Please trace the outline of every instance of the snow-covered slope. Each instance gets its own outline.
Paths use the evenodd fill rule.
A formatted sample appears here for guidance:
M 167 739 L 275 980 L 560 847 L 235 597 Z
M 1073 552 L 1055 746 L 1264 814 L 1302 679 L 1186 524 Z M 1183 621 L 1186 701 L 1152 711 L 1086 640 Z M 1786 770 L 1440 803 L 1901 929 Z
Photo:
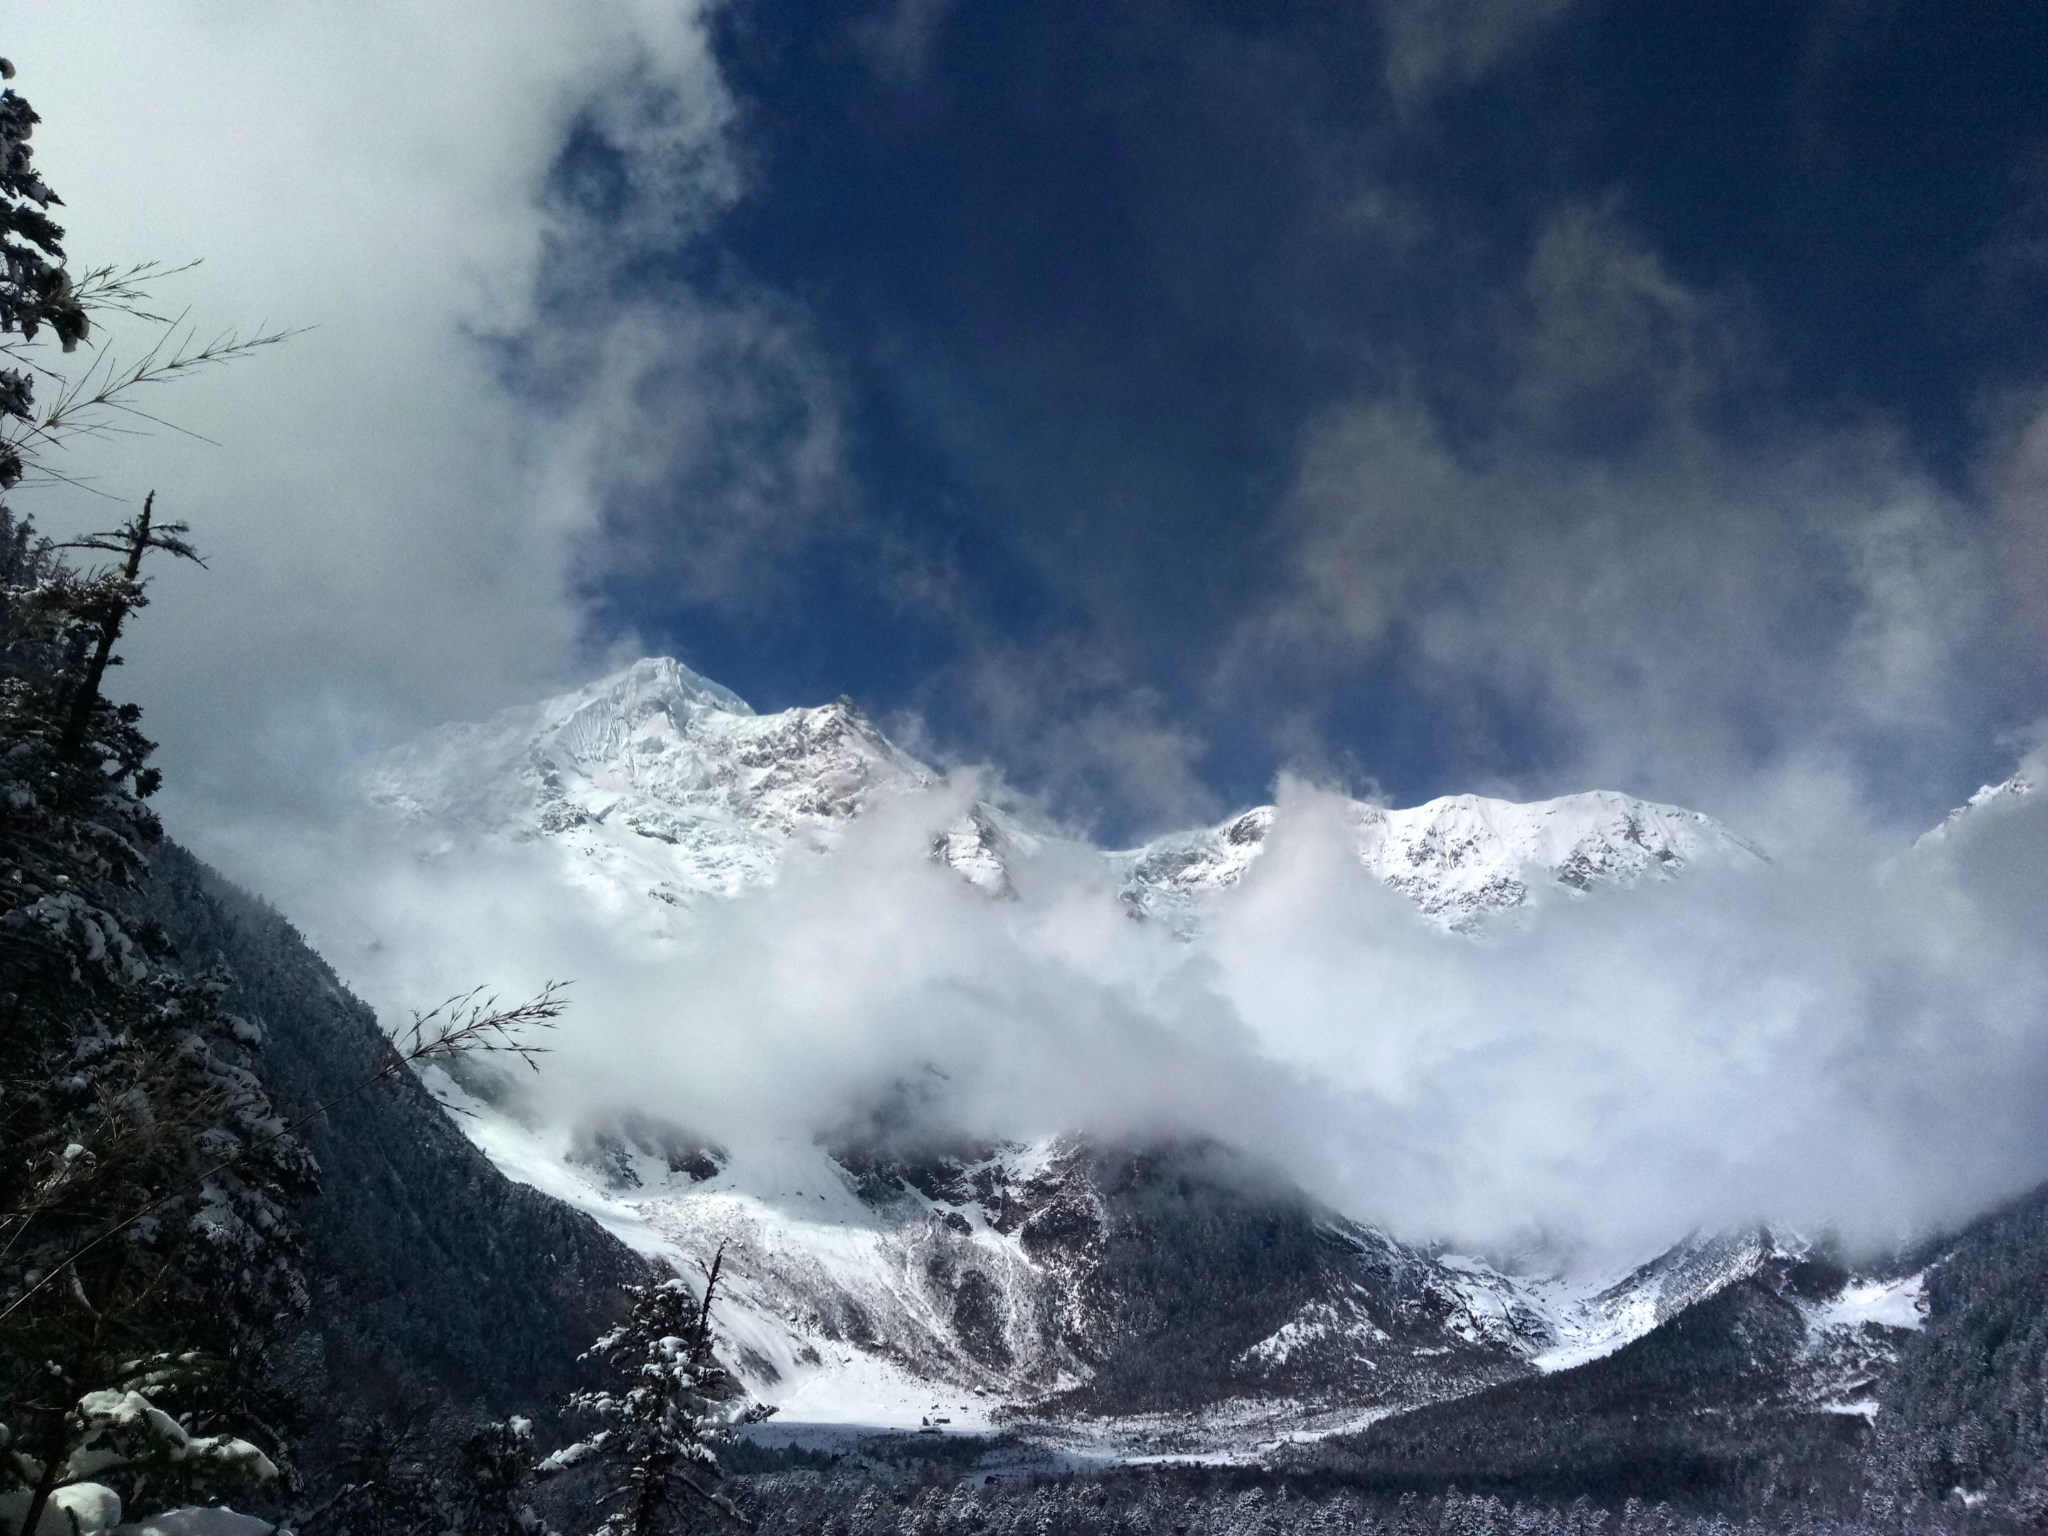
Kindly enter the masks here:
M 1062 1426 L 1063 1445 L 1119 1455 L 1242 1455 L 1277 1438 L 1352 1430 L 1389 1414 L 1603 1358 L 1734 1285 L 1765 1279 L 1804 1317 L 1807 1396 L 1830 1411 L 1866 1412 L 1871 1380 L 1889 1359 L 1894 1330 L 1917 1326 L 1918 1280 L 1786 1279 L 1809 1265 L 1806 1245 L 1761 1231 L 1692 1238 L 1642 1264 L 1545 1276 L 1509 1272 L 1477 1258 L 1423 1250 L 1247 1177 L 1241 1159 L 1212 1145 L 1101 1146 L 1068 1136 L 904 1155 L 790 1139 L 727 1154 L 642 1126 L 571 1145 L 531 1131 L 439 1079 L 436 1089 L 466 1111 L 465 1125 L 503 1168 L 590 1213 L 629 1243 L 694 1275 L 723 1251 L 723 1284 L 716 1313 L 720 1350 L 754 1399 L 776 1410 L 778 1431 L 800 1437 L 833 1430 Z
M 1546 1372 L 1562 1370 L 1608 1355 L 1678 1314 L 1742 1280 L 1752 1278 L 1772 1264 L 1803 1258 L 1807 1245 L 1759 1228 L 1722 1234 L 1695 1234 L 1647 1262 L 1604 1277 L 1597 1269 L 1529 1282 L 1550 1327 L 1551 1342 L 1533 1358 L 1538 1368 Z
M 790 1420 L 906 1427 L 987 1425 L 1001 1412 L 1109 1415 L 1124 1423 L 1233 1403 L 1230 1435 L 1305 1413 L 1349 1418 L 1387 1412 L 1603 1355 L 1771 1260 L 1765 1239 L 1703 1240 L 1607 1273 L 1541 1278 L 1407 1245 L 1237 1169 L 1230 1154 L 1183 1145 L 1101 1146 L 1066 1137 L 932 1150 L 796 1142 L 724 1153 L 646 1125 L 540 1132 L 487 1104 L 469 1103 L 465 1128 L 511 1174 L 582 1206 L 640 1247 L 689 1267 L 725 1245 L 728 1283 L 718 1312 L 727 1353 L 752 1392 Z M 672 925 L 697 907 L 771 882 L 793 854 L 837 846 L 857 817 L 938 783 L 847 702 L 765 715 L 671 659 L 650 659 L 554 700 L 440 731 L 381 762 L 369 793 L 426 855 L 497 841 L 546 850 L 561 881 L 630 925 Z M 1360 863 L 1444 929 L 1461 934 L 1550 890 L 1575 895 L 1759 854 L 1732 832 L 1700 814 L 1600 791 L 1528 805 L 1461 795 L 1400 811 L 1352 802 L 1345 832 Z M 1278 812 L 1267 808 L 1118 854 L 1060 844 L 1070 868 L 1101 861 L 1130 911 L 1188 935 L 1263 853 Z M 962 875 L 961 901 L 1011 894 L 1025 865 L 1061 841 L 988 805 L 935 796 L 929 852 Z
M 2031 774 L 2021 772 L 1995 784 L 1984 784 L 1962 804 L 1949 811 L 1942 821 L 1916 839 L 1915 847 L 1928 847 L 1946 842 L 1959 827 L 1970 823 L 1966 819 L 1979 816 L 1987 810 L 2006 807 L 2037 792 L 2038 786 Z
M 1472 795 L 1446 796 L 1413 808 L 1393 809 L 1352 801 L 1346 814 L 1357 855 L 1366 868 L 1447 929 L 1470 932 L 1491 914 L 1523 905 L 1542 888 L 1582 894 L 1598 886 L 1626 886 L 1646 877 L 1665 877 L 1696 863 L 1752 860 L 1761 856 L 1744 839 L 1702 813 L 1646 802 L 1614 791 L 1597 791 L 1526 804 Z M 1184 933 L 1198 926 L 1204 904 L 1240 880 L 1264 849 L 1277 812 L 1260 806 L 1214 828 L 1173 834 L 1116 857 L 1125 871 L 1123 898 L 1136 913 L 1163 920 Z
M 632 1245 L 693 1275 L 724 1253 L 717 1319 L 721 1353 L 756 1400 L 774 1408 L 783 1426 L 974 1430 L 1021 1419 L 1110 1423 L 1140 1452 L 1170 1420 L 1180 1427 L 1225 1400 L 1233 1406 L 1221 1444 L 1317 1413 L 1343 1425 L 1529 1373 L 1531 1355 L 1555 1336 L 1521 1283 L 1476 1260 L 1434 1257 L 1280 1191 L 1241 1186 L 1242 1160 L 1216 1146 L 1108 1147 L 1065 1136 L 904 1156 L 789 1139 L 732 1152 L 685 1148 L 646 1127 L 575 1148 L 520 1125 L 436 1075 L 435 1085 L 500 1165 L 588 1212 Z

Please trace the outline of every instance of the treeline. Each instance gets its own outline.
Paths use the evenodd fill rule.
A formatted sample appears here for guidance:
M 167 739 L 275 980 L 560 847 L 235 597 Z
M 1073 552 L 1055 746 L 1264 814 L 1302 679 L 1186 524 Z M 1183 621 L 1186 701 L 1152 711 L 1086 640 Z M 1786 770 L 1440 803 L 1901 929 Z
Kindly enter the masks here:
M 1928 1323 L 1906 1346 L 1887 1386 L 1877 1422 L 1870 1472 L 1881 1485 L 1912 1495 L 1936 1499 L 1957 1488 L 1968 1492 L 1981 1508 L 2036 1528 L 2048 1527 L 2048 1188 L 2042 1188 L 1979 1221 L 1946 1247 L 1928 1273 Z
M 1791 1498 L 1831 1495 L 1860 1486 L 1866 1422 L 1860 1415 L 1818 1411 L 1797 1388 L 1806 1328 L 1793 1302 L 1760 1279 L 1748 1279 L 1691 1308 L 1617 1352 L 1573 1370 L 1526 1379 L 1382 1421 L 1362 1433 L 1301 1450 L 1297 1459 L 1324 1471 L 1400 1486 L 1480 1488 L 1553 1497 L 1586 1492 L 1613 1502 L 1632 1497 L 1754 1508 Z
M 978 1476 L 962 1481 L 878 1482 L 872 1474 L 800 1469 L 751 1478 L 747 1506 L 761 1536 L 1879 1536 L 2002 1529 L 1962 1509 L 1872 1497 L 1826 1506 L 1779 1505 L 1739 1517 L 1637 1498 L 1606 1505 L 1583 1496 L 1566 1500 L 1520 1499 L 1460 1490 L 1387 1496 L 1334 1483 L 1272 1481 L 1253 1470 L 1162 1470 L 1089 1477 Z

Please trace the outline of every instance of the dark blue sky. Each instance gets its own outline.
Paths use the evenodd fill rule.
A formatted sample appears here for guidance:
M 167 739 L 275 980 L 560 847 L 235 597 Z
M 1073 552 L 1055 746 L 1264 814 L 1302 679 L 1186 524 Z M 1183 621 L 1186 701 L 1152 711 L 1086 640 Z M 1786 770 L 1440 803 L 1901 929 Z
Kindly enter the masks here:
M 1995 740 L 2042 712 L 2021 587 L 2000 583 L 2039 517 L 1996 492 L 1999 445 L 2048 372 L 2048 8 L 2015 4 L 1762 4 L 1150 5 L 753 1 L 723 10 L 718 59 L 737 100 L 746 195 L 709 233 L 635 256 L 613 281 L 634 293 L 767 303 L 802 343 L 806 386 L 764 387 L 725 446 L 620 500 L 593 575 L 613 621 L 666 643 L 765 708 L 850 694 L 883 719 L 919 716 L 934 751 L 989 758 L 1111 836 L 1261 798 L 1290 761 L 1410 800 L 1486 784 L 1538 793 L 1607 771 L 1650 793 L 1708 795 L 1728 774 L 1822 751 L 1859 765 L 1883 798 L 1938 807 L 2009 754 Z M 599 239 L 634 218 L 631 154 L 590 129 L 563 156 L 558 185 Z M 794 532 L 733 488 L 816 430 L 830 416 L 832 461 Z M 728 500 L 740 579 L 694 580 L 692 547 Z

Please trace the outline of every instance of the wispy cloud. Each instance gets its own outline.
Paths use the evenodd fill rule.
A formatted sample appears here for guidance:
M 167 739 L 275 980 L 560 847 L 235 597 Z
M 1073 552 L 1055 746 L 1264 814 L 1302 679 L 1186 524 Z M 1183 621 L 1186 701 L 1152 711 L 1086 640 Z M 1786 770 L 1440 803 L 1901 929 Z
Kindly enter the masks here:
M 1864 762 L 1880 745 L 1943 763 L 1988 697 L 1979 669 L 2004 612 L 1973 510 L 1934 484 L 1880 423 L 1811 424 L 1772 403 L 1770 372 L 1741 298 L 1688 289 L 1628 233 L 1615 208 L 1561 208 L 1534 235 L 1522 291 L 1500 322 L 1507 371 L 1481 428 L 1451 426 L 1415 392 L 1367 394 L 1328 414 L 1305 435 L 1286 515 L 1290 547 L 1278 596 L 1244 624 L 1222 675 L 1237 690 L 1276 662 L 1329 671 L 1397 653 L 1449 701 L 1489 689 L 1513 698 L 1561 743 L 1544 784 L 1621 783 L 1669 798 L 1719 802 L 1762 771 L 1809 754 Z
M 1440 91 L 1474 82 L 1557 21 L 1571 0 L 1378 0 L 1385 39 L 1384 82 L 1398 105 L 1412 110 Z
M 1208 746 L 1201 732 L 1172 717 L 1162 696 L 1127 673 L 1116 654 L 1084 637 L 1046 641 L 1026 648 L 984 633 L 981 644 L 932 679 L 927 693 L 942 700 L 950 722 L 987 746 L 995 768 L 1011 783 L 1028 785 L 1035 815 L 1099 832 L 1103 808 L 1115 808 L 1118 832 L 1147 834 L 1213 819 L 1229 809 L 1203 779 L 1200 762 Z M 943 741 L 925 739 L 921 716 L 901 722 L 939 762 L 952 756 Z
M 917 84 L 923 76 L 938 32 L 956 0 L 889 0 L 873 13 L 853 23 L 852 38 L 879 79 L 897 89 Z
M 252 794 L 283 794 L 349 737 L 476 710 L 576 676 L 613 631 L 592 625 L 593 571 L 732 600 L 739 566 L 771 574 L 829 498 L 838 445 L 831 381 L 808 349 L 801 317 L 758 292 L 636 288 L 634 264 L 673 258 L 713 229 L 745 186 L 731 137 L 735 116 L 697 5 L 610 0 L 576 10 L 512 3 L 472 17 L 401 3 L 256 10 L 173 3 L 121 15 L 53 8 L 22 17 L 9 35 L 23 90 L 44 114 L 38 160 L 66 199 L 71 251 L 79 261 L 205 258 L 160 299 L 204 328 L 264 320 L 312 329 L 253 363 L 186 385 L 167 412 L 223 446 L 159 436 L 75 466 L 131 500 L 147 490 L 194 525 L 213 572 L 166 575 L 126 681 L 162 736 L 173 789 L 198 818 Z M 53 494 L 21 505 L 61 529 L 105 519 L 106 504 Z M 643 511 L 655 501 L 680 517 L 673 539 L 648 541 Z

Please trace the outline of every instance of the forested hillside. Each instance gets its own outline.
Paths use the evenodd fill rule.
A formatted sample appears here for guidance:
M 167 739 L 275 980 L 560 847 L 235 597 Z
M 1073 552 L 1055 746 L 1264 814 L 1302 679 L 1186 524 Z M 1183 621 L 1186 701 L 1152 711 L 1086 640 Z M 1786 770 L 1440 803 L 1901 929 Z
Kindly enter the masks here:
M 591 1378 L 576 1359 L 619 1316 L 622 1287 L 646 1277 L 647 1265 L 583 1214 L 504 1176 L 480 1154 L 408 1071 L 351 1092 L 375 1077 L 392 1048 L 372 1013 L 347 990 L 281 914 L 241 891 L 173 843 L 156 848 L 139 909 L 164 925 L 186 966 L 227 968 L 229 1004 L 267 1026 L 265 1069 L 282 1112 L 293 1118 L 333 1101 L 299 1133 L 321 1168 L 320 1186 L 298 1208 L 314 1302 L 280 1359 L 294 1398 L 323 1406 L 307 1423 L 301 1443 L 309 1470 L 332 1462 L 374 1418 L 420 1414 L 464 1423 L 516 1413 L 553 1420 L 569 1390 Z
M 1874 1460 L 1878 1475 L 1906 1494 L 1938 1499 L 1954 1488 L 1966 1491 L 1986 1509 L 2028 1525 L 2048 1524 L 2048 1187 L 2028 1195 L 1973 1225 L 1949 1247 L 1929 1274 L 1927 1324 L 1903 1351 L 1878 1418 Z

